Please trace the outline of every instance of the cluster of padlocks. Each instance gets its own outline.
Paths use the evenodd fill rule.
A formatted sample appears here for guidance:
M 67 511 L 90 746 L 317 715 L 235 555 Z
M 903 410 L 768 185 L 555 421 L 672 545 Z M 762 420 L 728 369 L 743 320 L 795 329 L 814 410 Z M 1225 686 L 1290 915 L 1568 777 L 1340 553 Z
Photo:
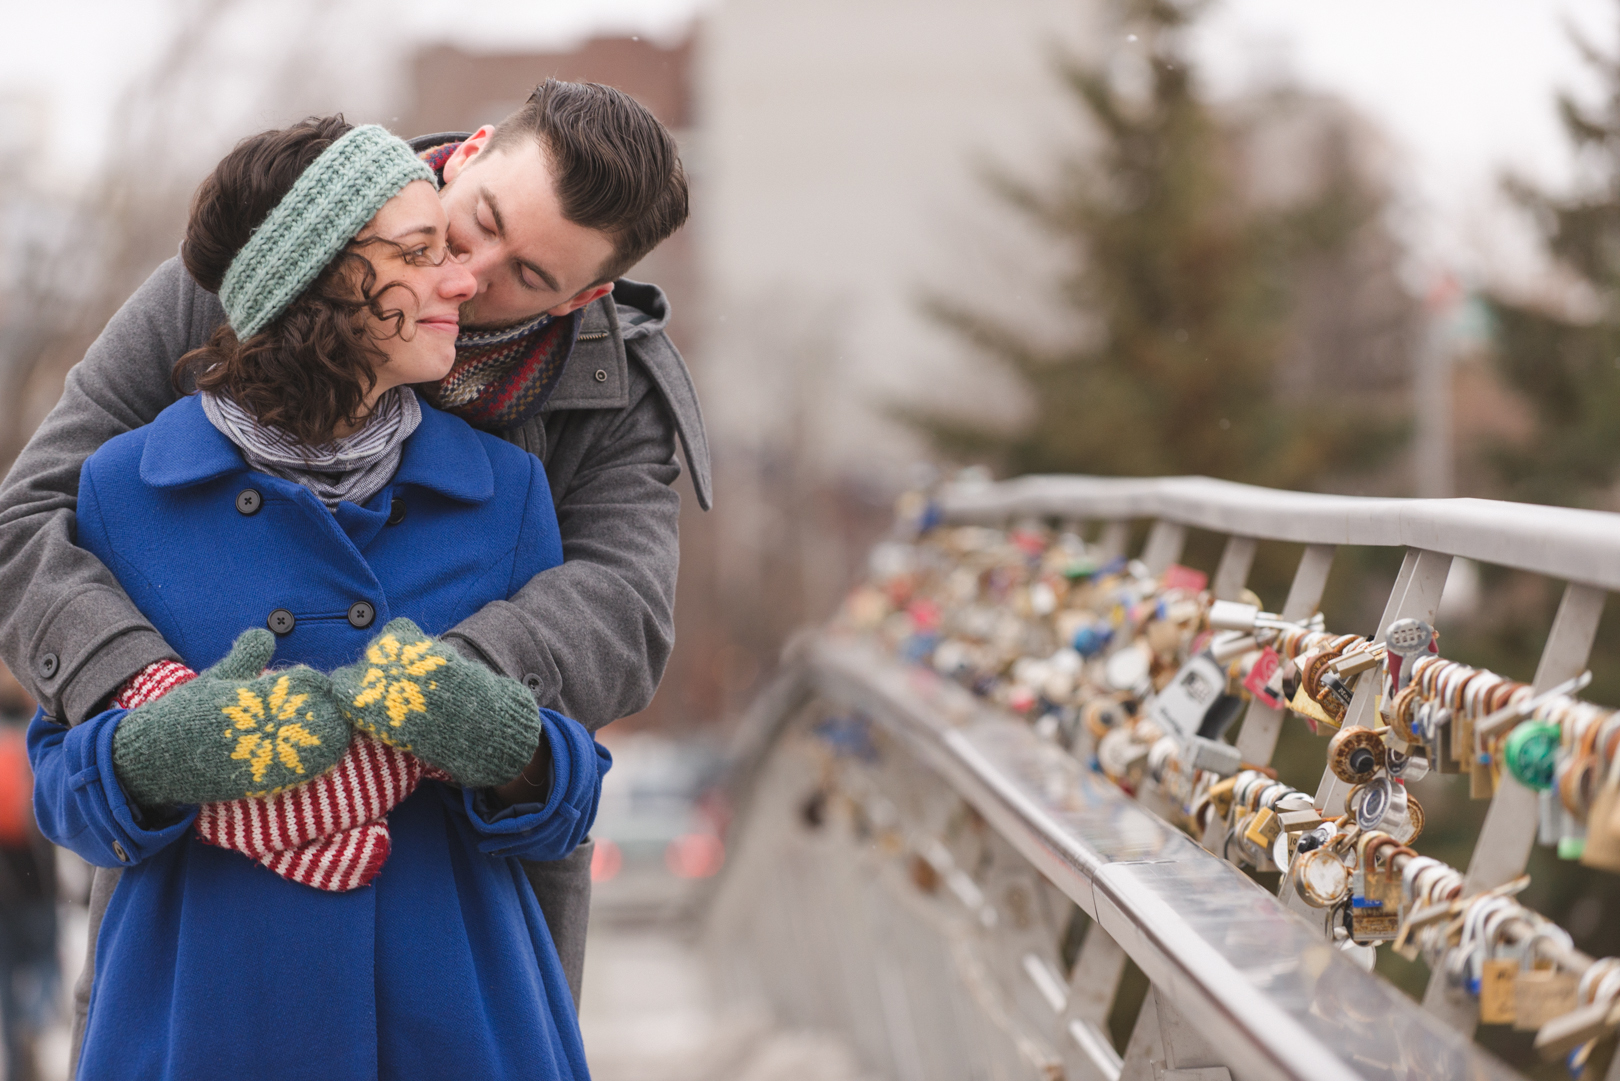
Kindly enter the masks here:
M 917 538 L 881 544 L 873 553 L 871 578 L 851 592 L 837 620 L 843 629 L 875 637 L 908 662 L 928 666 L 1021 717 L 1233 863 L 1281 874 L 1280 896 L 1298 910 L 1319 912 L 1326 935 L 1370 964 L 1371 947 L 1384 944 L 1445 974 L 1452 987 L 1477 998 L 1481 1022 L 1537 1030 L 1537 1047 L 1548 1057 L 1565 1056 L 1576 1070 L 1612 1053 L 1620 1014 L 1620 960 L 1582 956 L 1561 928 L 1513 900 L 1528 878 L 1466 896 L 1464 874 L 1413 849 L 1424 829 L 1424 810 L 1406 787 L 1429 772 L 1466 773 L 1475 798 L 1491 797 L 1505 772 L 1541 795 L 1541 840 L 1568 858 L 1620 872 L 1620 714 L 1576 699 L 1589 674 L 1538 694 L 1529 686 L 1442 658 L 1434 628 L 1414 618 L 1394 622 L 1379 641 L 1325 630 L 1320 615 L 1296 622 L 1271 614 L 1251 591 L 1234 601 L 1213 601 L 1203 573 L 1174 564 L 1160 574 L 1039 522 L 1009 529 L 930 524 L 928 509 L 914 500 L 907 510 Z M 1294 790 L 1223 738 L 1250 700 L 1286 711 L 1326 740 L 1326 767 L 1333 777 L 1315 794 Z M 1357 685 L 1377 680 L 1374 724 L 1344 725 Z

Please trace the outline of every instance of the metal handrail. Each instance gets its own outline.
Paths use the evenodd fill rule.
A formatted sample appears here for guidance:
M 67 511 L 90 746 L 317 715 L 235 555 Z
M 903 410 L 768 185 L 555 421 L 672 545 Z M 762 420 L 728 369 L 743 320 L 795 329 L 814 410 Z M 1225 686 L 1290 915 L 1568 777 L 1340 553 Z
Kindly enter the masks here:
M 1048 879 L 1098 922 L 1241 1078 L 1307 1080 L 1387 1075 L 1390 1062 L 1421 1062 L 1433 1077 L 1510 1078 L 1516 1076 L 1461 1034 L 1423 1011 L 1397 990 L 1322 942 L 1321 933 L 1228 863 L 1212 855 L 1021 723 L 930 671 L 900 664 L 859 642 L 822 635 L 796 652 L 820 698 L 841 708 L 858 709 L 888 730 L 940 776 Z
M 1124 478 L 1036 475 L 998 483 L 954 484 L 941 489 L 939 503 L 947 522 L 988 524 L 1026 517 L 1096 519 L 1152 518 L 1239 536 L 1309 544 L 1405 546 L 1512 567 L 1611 590 L 1620 589 L 1620 514 L 1481 499 L 1405 499 L 1344 496 L 1282 491 L 1200 477 Z
M 823 632 L 800 640 L 779 683 L 752 711 L 747 759 L 762 760 L 808 698 L 862 713 L 879 723 L 1046 878 L 1095 920 L 1095 926 L 1149 976 L 1160 1021 L 1145 1008 L 1135 1033 L 1192 1029 L 1236 1076 L 1274 1078 L 1383 1076 L 1398 1068 L 1419 1076 L 1514 1077 L 1468 1039 L 1478 1015 L 1435 975 L 1421 1012 L 1402 993 L 1351 963 L 1296 906 L 1271 895 L 1035 731 L 928 669 L 907 666 L 853 640 Z M 1130 518 L 1155 521 L 1141 560 L 1154 575 L 1179 559 L 1188 526 L 1228 535 L 1210 590 L 1220 600 L 1242 593 L 1259 540 L 1306 545 L 1282 612 L 1288 620 L 1308 618 L 1320 600 L 1337 546 L 1362 545 L 1408 549 L 1374 636 L 1401 618 L 1434 621 L 1453 557 L 1465 557 L 1562 579 L 1567 583 L 1532 686 L 1545 691 L 1584 669 L 1608 590 L 1620 589 L 1620 514 L 1484 500 L 1367 498 L 1278 491 L 1199 477 L 1129 478 L 1033 476 L 1005 482 L 948 484 L 934 494 L 939 518 L 947 524 L 1009 526 L 1028 518 L 1106 525 L 1099 547 L 1111 555 L 1125 554 Z M 1469 892 L 1493 888 L 1521 874 L 1537 832 L 1537 795 L 1503 773 L 1466 875 Z M 1284 713 L 1254 702 L 1238 735 L 1245 762 L 1269 763 Z M 1347 709 L 1345 725 L 1373 724 L 1375 681 L 1361 680 Z M 1342 801 L 1341 783 L 1328 770 L 1315 797 L 1318 808 Z M 1081 959 L 1070 979 L 1083 982 L 1096 970 Z M 1148 1077 L 1126 1054 L 1124 1075 Z M 1118 1064 L 1098 1076 L 1119 1077 Z

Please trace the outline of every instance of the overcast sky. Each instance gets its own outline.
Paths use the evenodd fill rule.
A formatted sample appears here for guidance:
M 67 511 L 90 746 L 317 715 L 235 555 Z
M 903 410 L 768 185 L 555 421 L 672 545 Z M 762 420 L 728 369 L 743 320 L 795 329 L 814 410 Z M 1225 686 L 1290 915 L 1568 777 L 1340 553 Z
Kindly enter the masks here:
M 1202 30 L 1200 57 L 1209 82 L 1216 93 L 1234 93 L 1279 69 L 1296 82 L 1343 95 L 1381 128 L 1400 153 L 1407 242 L 1430 269 L 1447 267 L 1475 279 L 1490 273 L 1483 265 L 1523 260 L 1527 237 L 1500 192 L 1499 179 L 1506 169 L 1555 188 L 1572 181 L 1571 155 L 1554 110 L 1555 92 L 1566 90 L 1585 100 L 1595 100 L 1595 82 L 1566 33 L 1571 26 L 1609 53 L 1620 47 L 1620 4 L 1612 0 L 1218 0 Z
M 1299 83 L 1345 96 L 1386 132 L 1405 163 L 1401 178 L 1411 242 L 1424 262 L 1464 269 L 1513 242 L 1512 228 L 1502 229 L 1497 179 L 1508 166 L 1546 183 L 1565 183 L 1570 175 L 1568 150 L 1553 114 L 1553 94 L 1562 87 L 1590 95 L 1592 84 L 1565 35 L 1565 25 L 1578 25 L 1605 46 L 1620 42 L 1620 5 L 1613 0 L 1216 0 L 1200 31 L 1199 54 L 1209 84 L 1218 94 L 1232 94 L 1282 73 Z M 95 166 L 113 100 L 166 41 L 179 0 L 0 0 L 9 45 L 6 65 L 0 66 L 0 107 L 32 110 L 50 123 L 44 154 L 52 172 L 67 181 Z M 676 36 L 706 0 L 395 0 L 383 8 L 398 24 L 389 32 L 407 40 L 453 39 L 465 45 L 497 48 L 558 47 L 600 31 Z M 265 0 L 265 13 L 278 11 L 283 0 Z

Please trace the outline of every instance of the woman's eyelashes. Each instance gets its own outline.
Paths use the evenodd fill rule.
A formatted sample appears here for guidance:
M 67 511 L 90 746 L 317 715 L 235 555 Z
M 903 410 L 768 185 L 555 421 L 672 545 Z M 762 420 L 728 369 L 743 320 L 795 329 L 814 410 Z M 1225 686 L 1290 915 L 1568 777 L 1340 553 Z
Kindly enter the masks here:
M 425 244 L 414 248 L 401 252 L 402 259 L 409 265 L 416 266 L 441 266 L 452 257 L 448 244 L 430 245 Z

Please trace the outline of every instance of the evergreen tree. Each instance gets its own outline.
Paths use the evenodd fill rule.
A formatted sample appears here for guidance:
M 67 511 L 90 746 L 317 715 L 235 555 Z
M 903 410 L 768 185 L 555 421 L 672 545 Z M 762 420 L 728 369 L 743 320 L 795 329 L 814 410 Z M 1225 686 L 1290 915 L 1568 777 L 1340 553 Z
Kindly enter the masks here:
M 1529 212 L 1549 255 L 1587 287 L 1598 302 L 1596 319 L 1580 320 L 1498 294 L 1487 297 L 1496 332 L 1496 360 L 1504 377 L 1531 405 L 1537 424 L 1534 438 L 1522 444 L 1498 443 L 1488 451 L 1512 499 L 1579 506 L 1605 503 L 1603 492 L 1614 487 L 1620 467 L 1620 64 L 1577 36 L 1576 45 L 1604 82 L 1605 98 L 1597 108 L 1585 109 L 1566 94 L 1557 99 L 1561 119 L 1588 180 L 1579 191 L 1561 198 L 1518 180 L 1508 180 L 1508 189 Z
M 1302 265 L 1341 252 L 1380 208 L 1350 168 L 1328 169 L 1319 193 L 1287 210 L 1257 209 L 1239 186 L 1234 133 L 1202 100 L 1186 54 L 1185 29 L 1204 4 L 1171 0 L 1129 0 L 1126 11 L 1148 69 L 1144 90 L 1131 94 L 1102 70 L 1072 61 L 1062 64 L 1062 77 L 1097 133 L 1096 146 L 1068 160 L 1049 189 L 999 175 L 994 186 L 1066 248 L 1071 269 L 1061 284 L 1061 300 L 1093 331 L 1054 349 L 1040 344 L 1006 318 L 935 299 L 931 311 L 993 360 L 1010 367 L 1026 385 L 1034 408 L 1027 424 L 1011 434 L 957 414 L 910 417 L 947 455 L 992 461 L 1007 473 L 1054 472 L 1130 475 L 1194 473 L 1284 487 L 1308 487 L 1328 472 L 1340 472 L 1384 432 L 1347 397 L 1316 403 L 1283 403 L 1277 389 L 1278 366 L 1288 346 L 1295 290 Z

